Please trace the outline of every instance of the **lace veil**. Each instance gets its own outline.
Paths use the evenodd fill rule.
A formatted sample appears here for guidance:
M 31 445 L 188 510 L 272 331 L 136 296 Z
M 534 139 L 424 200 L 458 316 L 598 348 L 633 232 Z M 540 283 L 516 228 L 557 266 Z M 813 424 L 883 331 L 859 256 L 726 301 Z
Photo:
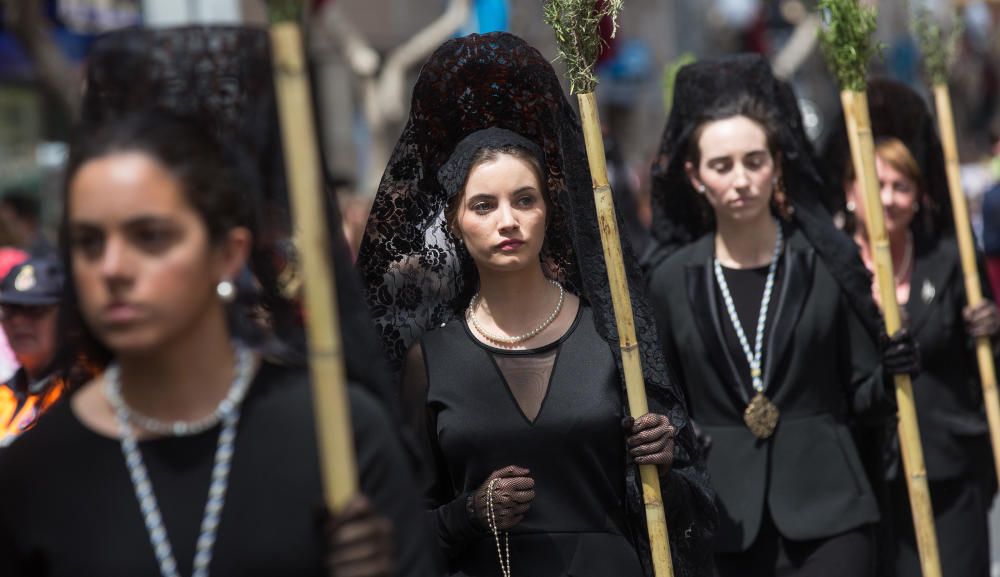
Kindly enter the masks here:
M 142 111 L 160 111 L 187 118 L 206 126 L 229 150 L 254 190 L 248 191 L 246 201 L 256 207 L 262 222 L 254 243 L 263 248 L 254 274 L 276 267 L 283 286 L 264 287 L 271 306 L 271 320 L 286 345 L 302 354 L 305 342 L 298 308 L 288 294 L 296 281 L 295 252 L 290 240 L 291 225 L 281 137 L 273 81 L 269 37 L 266 29 L 219 26 L 196 26 L 160 29 L 130 28 L 103 35 L 94 45 L 89 55 L 80 135 L 124 115 Z M 348 377 L 376 394 L 394 411 L 398 408 L 391 391 L 390 378 L 365 309 L 363 295 L 340 222 L 337 205 L 330 188 L 326 204 L 331 240 L 330 254 L 333 261 Z
M 775 78 L 766 59 L 757 54 L 740 54 L 689 64 L 679 71 L 675 86 L 674 104 L 661 140 L 659 157 L 652 169 L 652 202 L 654 247 L 644 256 L 644 265 L 651 267 L 678 248 L 695 240 L 714 229 L 714 216 L 706 201 L 695 191 L 687 177 L 684 165 L 695 129 L 715 112 L 725 109 L 741 99 L 752 99 L 763 105 L 771 116 L 778 120 L 777 146 L 781 153 L 783 190 L 790 209 L 788 218 L 799 227 L 828 267 L 873 338 L 881 333 L 879 315 L 870 295 L 870 276 L 863 265 L 853 242 L 834 227 L 831 216 L 822 203 L 826 188 L 815 153 L 806 135 L 794 93 L 789 85 Z
M 600 336 L 609 344 L 621 369 L 617 335 L 580 124 L 549 61 L 522 40 L 505 32 L 463 37 L 443 43 L 422 68 L 413 93 L 409 119 L 387 166 L 370 215 L 358 263 L 368 290 L 368 300 L 377 330 L 397 372 L 408 347 L 424 333 L 459 316 L 476 289 L 476 271 L 469 255 L 457 247 L 443 216 L 450 195 L 438 181 L 438 173 L 463 137 L 491 126 L 509 130 L 536 144 L 543 152 L 550 200 L 550 219 L 542 256 L 545 272 L 590 304 Z M 684 487 L 677 514 L 671 519 L 671 539 L 679 576 L 710 574 L 710 536 L 714 529 L 714 508 L 704 469 L 686 414 L 682 391 L 670 381 L 656 334 L 654 318 L 642 292 L 642 277 L 626 241 L 624 248 L 650 409 L 668 415 L 679 428 L 674 473 Z M 645 535 L 645 522 L 635 467 L 629 467 L 629 510 L 638 534 Z M 649 570 L 648 541 L 640 543 L 640 555 Z

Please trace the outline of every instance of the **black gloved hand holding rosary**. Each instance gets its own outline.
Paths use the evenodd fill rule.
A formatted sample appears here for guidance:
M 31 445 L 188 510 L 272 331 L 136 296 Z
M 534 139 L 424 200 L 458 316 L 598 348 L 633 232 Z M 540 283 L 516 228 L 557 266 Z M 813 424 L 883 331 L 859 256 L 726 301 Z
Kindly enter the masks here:
M 512 465 L 493 472 L 481 486 L 469 498 L 467 505 L 468 511 L 480 526 L 490 530 L 507 531 L 522 520 L 535 496 L 534 482 L 528 469 Z

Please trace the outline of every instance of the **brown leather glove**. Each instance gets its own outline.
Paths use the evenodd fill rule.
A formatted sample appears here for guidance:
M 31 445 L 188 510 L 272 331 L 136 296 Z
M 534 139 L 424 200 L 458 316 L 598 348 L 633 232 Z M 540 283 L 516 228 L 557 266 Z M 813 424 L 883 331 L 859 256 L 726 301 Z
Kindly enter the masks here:
M 963 314 L 966 324 L 966 328 L 969 335 L 974 338 L 995 336 L 1000 328 L 1000 315 L 998 312 L 996 304 L 991 301 L 983 299 L 975 308 L 970 306 L 963 309 Z
M 328 547 L 326 563 L 330 577 L 390 577 L 394 575 L 393 560 L 393 529 L 390 521 L 376 513 L 368 499 L 362 495 L 357 495 L 348 502 L 338 515 L 327 515 L 326 532 Z
M 674 453 L 674 438 L 676 434 L 676 429 L 666 416 L 653 413 L 648 413 L 636 419 L 629 417 L 624 418 L 622 424 L 626 431 L 629 453 L 636 464 L 641 465 L 651 464 L 658 465 L 662 473 L 668 472 L 672 464 Z
M 470 496 L 467 505 L 470 513 L 480 526 L 489 530 L 494 529 L 490 519 L 490 493 L 492 492 L 493 515 L 497 531 L 507 531 L 521 521 L 528 510 L 535 496 L 534 481 L 530 475 L 530 471 L 524 468 L 512 465 L 493 472 L 474 494 Z

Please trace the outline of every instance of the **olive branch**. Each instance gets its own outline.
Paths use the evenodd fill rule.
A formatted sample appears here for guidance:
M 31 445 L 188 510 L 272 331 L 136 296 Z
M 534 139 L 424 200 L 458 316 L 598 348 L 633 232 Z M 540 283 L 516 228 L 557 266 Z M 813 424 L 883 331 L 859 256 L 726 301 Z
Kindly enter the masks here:
M 617 30 L 618 25 L 617 18 L 623 6 L 624 0 L 606 0 L 595 7 L 595 0 L 547 0 L 543 8 L 544 20 L 554 31 L 559 51 L 559 56 L 566 64 L 571 93 L 577 94 L 594 92 L 597 84 L 597 78 L 594 68 L 603 46 L 599 31 L 599 24 L 603 18 L 610 17 L 612 21 L 612 38 Z
M 269 21 L 273 24 L 283 22 L 299 22 L 302 18 L 304 10 L 304 0 L 265 0 Z
M 868 68 L 870 61 L 881 55 L 882 45 L 873 40 L 873 33 L 876 29 L 877 17 L 877 8 L 863 6 L 856 0 L 820 0 L 818 6 L 823 15 L 824 28 L 819 32 L 823 52 L 829 67 L 836 77 L 842 89 L 860 92 L 866 91 Z
M 957 42 L 963 31 L 962 21 L 956 14 L 952 18 L 950 30 L 946 33 L 934 20 L 928 9 L 924 6 L 920 6 L 915 12 L 913 18 L 913 28 L 922 52 L 925 70 L 933 85 L 946 85 L 948 78 L 948 69 L 954 58 Z

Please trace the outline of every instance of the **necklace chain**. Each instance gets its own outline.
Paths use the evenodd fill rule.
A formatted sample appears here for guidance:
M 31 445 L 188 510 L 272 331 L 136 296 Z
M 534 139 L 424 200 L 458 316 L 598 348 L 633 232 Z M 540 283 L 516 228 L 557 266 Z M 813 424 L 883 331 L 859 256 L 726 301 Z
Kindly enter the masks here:
M 783 244 L 783 234 L 779 223 L 775 220 L 777 234 L 771 262 L 769 266 L 757 321 L 754 347 L 752 351 L 744 330 L 736 312 L 734 303 L 718 257 L 714 258 L 714 273 L 722 295 L 730 319 L 751 370 L 752 384 L 754 390 L 759 393 L 764 390 L 761 366 L 764 330 L 769 306 L 773 290 L 777 267 Z
M 248 375 L 242 375 L 240 371 L 252 371 L 252 354 L 242 346 L 236 348 L 236 376 L 229 391 L 213 412 L 205 417 L 190 421 L 179 421 L 167 422 L 144 415 L 129 407 L 123 397 L 119 366 L 115 363 L 107 368 L 105 380 L 105 396 L 115 412 L 124 412 L 130 421 L 145 430 L 159 435 L 180 437 L 199 434 L 215 426 L 241 402 L 245 395 L 250 382 Z
M 228 395 L 220 404 L 233 401 L 225 410 L 217 409 L 214 414 L 219 414 L 223 426 L 218 439 L 211 475 L 211 481 L 198 537 L 193 565 L 193 577 L 208 577 L 215 541 L 228 486 L 228 481 L 234 450 L 241 405 L 253 372 L 253 355 L 245 348 L 237 344 L 235 376 Z M 108 393 L 108 399 L 114 408 L 121 437 L 121 448 L 149 537 L 162 577 L 180 577 L 177 565 L 148 472 L 134 431 L 130 421 L 135 421 L 135 415 L 123 401 L 116 406 Z M 120 391 L 120 375 L 115 365 L 107 370 L 105 393 L 115 390 Z M 194 434 L 186 431 L 174 436 L 182 436 Z M 243 391 L 234 396 L 233 391 Z
M 514 345 L 525 341 L 537 335 L 546 328 L 558 317 L 564 302 L 565 290 L 561 284 L 549 278 L 548 281 L 559 289 L 559 297 L 554 310 L 540 325 L 528 332 L 521 335 L 513 336 L 503 336 L 497 335 L 486 330 L 480 323 L 475 315 L 474 310 L 479 303 L 479 292 L 477 291 L 471 300 L 466 312 L 466 317 L 480 334 L 492 342 L 507 345 Z
M 490 529 L 494 536 L 497 548 L 498 557 L 501 570 L 502 577 L 511 577 L 510 553 L 509 544 L 509 533 L 505 531 L 501 533 L 498 529 L 495 515 L 494 504 L 494 498 L 495 486 L 500 479 L 494 477 L 489 484 L 487 494 L 488 513 Z M 503 545 L 501 548 L 501 538 Z

